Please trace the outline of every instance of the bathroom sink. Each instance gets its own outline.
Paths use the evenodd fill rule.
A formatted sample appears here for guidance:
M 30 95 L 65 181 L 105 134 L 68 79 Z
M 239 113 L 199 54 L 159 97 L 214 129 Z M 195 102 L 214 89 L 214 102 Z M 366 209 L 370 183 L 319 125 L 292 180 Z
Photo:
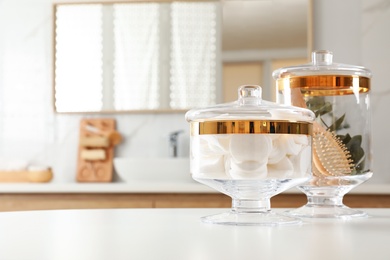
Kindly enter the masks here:
M 122 158 L 114 158 L 114 168 L 120 179 L 126 182 L 140 181 L 153 182 L 193 182 L 190 172 L 189 158 Z

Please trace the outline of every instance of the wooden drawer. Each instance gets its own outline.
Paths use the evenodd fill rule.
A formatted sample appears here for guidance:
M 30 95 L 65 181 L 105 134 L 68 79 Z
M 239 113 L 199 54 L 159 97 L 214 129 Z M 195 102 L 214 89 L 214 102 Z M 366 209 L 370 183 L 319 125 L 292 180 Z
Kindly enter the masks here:
M 0 211 L 36 210 L 55 209 L 85 209 L 108 208 L 227 208 L 231 206 L 231 199 L 226 195 L 214 193 L 210 194 L 163 193 L 159 194 L 127 193 L 108 193 L 110 194 L 102 193 L 87 194 L 81 193 L 53 193 L 49 194 L 37 193 L 32 193 L 28 194 L 0 194 Z M 390 195 L 363 195 L 347 194 L 344 199 L 344 203 L 348 206 L 356 208 L 390 208 Z M 276 208 L 296 208 L 306 204 L 306 198 L 304 194 L 279 194 L 271 199 L 271 207 Z

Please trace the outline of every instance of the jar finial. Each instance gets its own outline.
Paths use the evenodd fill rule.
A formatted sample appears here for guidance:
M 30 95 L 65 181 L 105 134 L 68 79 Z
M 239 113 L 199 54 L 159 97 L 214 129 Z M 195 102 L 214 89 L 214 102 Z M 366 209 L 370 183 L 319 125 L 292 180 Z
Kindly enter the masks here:
M 318 50 L 312 52 L 312 60 L 313 64 L 320 65 L 328 65 L 332 64 L 333 54 L 331 51 L 327 50 Z
M 241 105 L 257 105 L 261 104 L 262 96 L 262 89 L 260 86 L 254 85 L 244 85 L 239 88 L 238 92 L 239 98 L 238 98 L 240 106 Z

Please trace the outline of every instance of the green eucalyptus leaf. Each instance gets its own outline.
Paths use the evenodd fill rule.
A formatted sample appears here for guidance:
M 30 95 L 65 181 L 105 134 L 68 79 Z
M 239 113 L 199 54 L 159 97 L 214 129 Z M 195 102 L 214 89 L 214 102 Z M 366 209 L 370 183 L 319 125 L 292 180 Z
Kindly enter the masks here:
M 326 102 L 325 104 L 316 111 L 319 115 L 324 115 L 332 111 L 332 104 L 330 102 Z
M 345 117 L 345 113 L 344 115 L 337 119 L 328 129 L 328 130 L 333 131 L 339 130 L 341 126 L 342 122 L 343 123 Z
M 362 147 L 361 148 L 362 141 L 362 137 L 363 136 L 359 135 L 354 136 L 351 138 L 348 133 L 344 138 L 345 143 L 346 147 L 350 153 L 352 162 L 353 162 L 354 166 L 354 170 L 351 174 L 359 174 L 363 173 L 364 169 L 365 161 L 364 159 L 365 153 Z M 349 138 L 347 136 L 348 134 Z
M 366 161 L 362 160 L 361 162 L 356 165 L 355 166 L 355 167 L 357 174 L 362 173 L 364 169 L 364 164 L 365 166 L 364 162 Z
M 345 135 L 337 135 L 337 136 L 345 145 L 352 139 L 350 135 L 348 133 Z
M 360 135 L 355 135 L 357 136 L 353 136 L 349 142 L 347 143 L 347 147 L 348 149 L 352 149 L 352 147 L 360 147 L 362 142 L 362 136 Z
M 353 137 L 352 137 L 350 141 L 348 142 L 346 146 L 350 153 L 351 157 L 351 159 L 355 165 L 355 167 L 354 167 L 357 172 L 358 173 L 363 171 L 364 169 L 364 161 L 363 159 L 365 155 L 363 148 L 361 146 L 362 141 L 362 137 L 361 135 L 357 135 Z
M 360 147 L 355 148 L 354 150 L 350 151 L 351 155 L 351 159 L 353 160 L 354 164 L 357 164 L 364 156 L 364 150 Z
M 311 97 L 306 103 L 307 106 L 310 110 L 315 111 L 321 108 L 325 103 L 325 98 L 323 97 Z
M 328 129 L 328 127 L 326 123 L 322 118 L 323 117 L 319 117 L 320 120 L 323 125 Z

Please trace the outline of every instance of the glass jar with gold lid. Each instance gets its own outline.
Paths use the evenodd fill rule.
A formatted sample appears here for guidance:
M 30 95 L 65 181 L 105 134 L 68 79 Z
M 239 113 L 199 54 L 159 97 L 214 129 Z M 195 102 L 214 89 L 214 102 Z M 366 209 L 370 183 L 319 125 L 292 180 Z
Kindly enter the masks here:
M 278 193 L 309 180 L 311 176 L 311 148 L 312 124 L 315 114 L 308 109 L 276 104 L 261 99 L 261 87 L 248 85 L 240 87 L 238 101 L 209 107 L 194 109 L 187 112 L 186 119 L 190 124 L 191 131 L 190 142 L 190 165 L 192 177 L 197 181 L 228 195 L 232 198 L 232 210 L 221 214 L 201 218 L 205 222 L 212 223 L 238 225 L 274 225 L 300 223 L 299 219 L 274 213 L 270 209 L 270 198 Z
M 369 179 L 372 174 L 370 103 L 369 94 L 370 88 L 371 72 L 363 67 L 344 64 L 334 63 L 332 51 L 321 50 L 312 53 L 312 63 L 296 66 L 281 68 L 273 72 L 273 76 L 276 81 L 277 91 L 277 103 L 297 106 L 310 109 L 315 113 L 316 118 L 313 124 L 313 176 L 312 180 L 298 187 L 308 196 L 308 204 L 301 208 L 292 211 L 289 213 L 302 217 L 338 217 L 343 218 L 361 216 L 365 216 L 364 212 L 348 208 L 342 202 L 343 196 L 354 187 Z

